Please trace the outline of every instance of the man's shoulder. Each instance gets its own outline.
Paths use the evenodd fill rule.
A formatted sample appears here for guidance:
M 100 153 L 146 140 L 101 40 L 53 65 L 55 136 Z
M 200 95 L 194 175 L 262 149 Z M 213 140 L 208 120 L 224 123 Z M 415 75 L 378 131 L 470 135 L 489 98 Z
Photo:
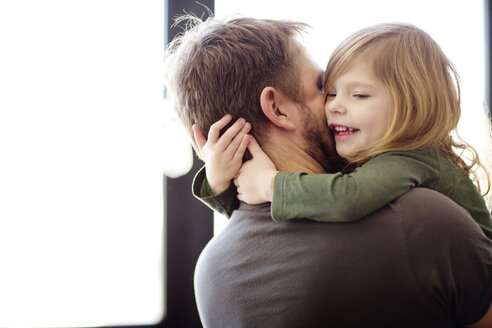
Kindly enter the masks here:
M 394 205 L 398 206 L 400 211 L 403 216 L 417 216 L 425 218 L 429 216 L 435 217 L 438 223 L 440 222 L 439 218 L 450 217 L 460 218 L 473 221 L 470 214 L 467 211 L 445 195 L 441 193 L 431 189 L 420 187 L 412 189 L 395 200 Z
M 460 244 L 466 247 L 470 245 L 484 241 L 488 241 L 479 226 L 467 211 L 452 200 L 446 196 L 434 190 L 426 188 L 414 188 L 389 204 L 397 211 L 401 218 L 402 228 L 406 234 L 408 241 L 411 241 L 414 246 L 419 244 L 433 244 L 437 243 L 452 244 Z

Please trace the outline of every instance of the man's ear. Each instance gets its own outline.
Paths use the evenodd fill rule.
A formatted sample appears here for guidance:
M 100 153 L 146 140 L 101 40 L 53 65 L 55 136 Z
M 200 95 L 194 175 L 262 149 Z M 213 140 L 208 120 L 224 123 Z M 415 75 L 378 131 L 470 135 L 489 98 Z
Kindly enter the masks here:
M 260 103 L 262 110 L 264 114 L 269 120 L 273 124 L 281 128 L 293 131 L 296 130 L 296 126 L 292 120 L 293 116 L 293 112 L 291 111 L 296 110 L 293 102 L 289 99 L 280 93 L 273 87 L 265 87 L 262 91 L 260 97 Z

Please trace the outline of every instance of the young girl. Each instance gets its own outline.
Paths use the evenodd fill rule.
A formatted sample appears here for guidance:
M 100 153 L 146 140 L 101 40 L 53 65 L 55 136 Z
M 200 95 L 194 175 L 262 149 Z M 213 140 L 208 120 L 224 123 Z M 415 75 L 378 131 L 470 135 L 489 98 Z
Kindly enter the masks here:
M 481 166 L 476 152 L 469 145 L 455 142 L 450 135 L 455 131 L 460 115 L 459 83 L 457 75 L 452 65 L 432 38 L 414 26 L 402 24 L 381 24 L 364 29 L 351 36 L 335 50 L 325 71 L 324 86 L 326 103 L 325 108 L 328 125 L 334 136 L 338 154 L 357 167 L 352 173 L 309 175 L 302 173 L 277 172 L 272 162 L 251 142 L 252 159 L 244 164 L 237 175 L 221 176 L 225 180 L 235 178 L 234 182 L 238 189 L 238 198 L 249 203 L 272 202 L 272 217 L 277 221 L 300 217 L 329 222 L 344 222 L 357 220 L 382 207 L 412 188 L 418 186 L 432 188 L 446 195 L 467 210 L 480 226 L 488 238 L 492 240 L 492 222 L 491 215 L 480 192 L 470 178 L 473 166 Z M 215 196 L 209 185 L 194 186 L 195 195 L 222 213 L 230 214 L 236 205 L 231 187 L 224 193 Z M 213 140 L 206 140 L 199 128 L 194 127 L 195 137 L 200 148 L 206 150 L 216 145 Z M 207 162 L 207 170 L 218 173 L 222 154 L 217 148 L 213 155 L 213 161 Z M 240 140 L 241 134 L 237 127 L 228 133 Z M 469 165 L 461 156 L 466 150 L 472 157 Z M 228 140 L 221 140 L 233 149 L 239 148 Z M 490 182 L 487 176 L 487 194 L 490 188 Z

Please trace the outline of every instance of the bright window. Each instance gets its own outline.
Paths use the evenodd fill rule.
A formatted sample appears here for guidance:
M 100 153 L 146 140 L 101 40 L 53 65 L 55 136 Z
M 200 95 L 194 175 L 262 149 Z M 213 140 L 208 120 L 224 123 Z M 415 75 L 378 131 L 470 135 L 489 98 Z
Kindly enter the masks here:
M 6 0 L 0 2 L 0 127 L 0 327 L 56 327 L 153 324 L 161 320 L 164 314 L 163 231 L 163 92 L 162 81 L 164 9 L 163 1 L 86 0 L 82 1 L 48 0 Z

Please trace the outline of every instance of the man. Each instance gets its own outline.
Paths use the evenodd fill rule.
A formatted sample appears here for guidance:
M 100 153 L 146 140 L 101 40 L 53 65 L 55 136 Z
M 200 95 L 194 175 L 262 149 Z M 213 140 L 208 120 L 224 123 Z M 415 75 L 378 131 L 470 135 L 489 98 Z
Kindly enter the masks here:
M 300 219 L 277 223 L 270 218 L 270 204 L 252 205 L 241 203 L 223 232 L 210 241 L 198 261 L 195 274 L 195 289 L 198 308 L 204 327 L 486 327 L 491 325 L 492 275 L 492 244 L 465 211 L 443 195 L 431 190 L 415 188 L 384 208 L 357 222 L 330 224 Z M 192 135 L 192 124 L 197 124 L 207 133 L 218 134 L 211 125 L 227 113 L 252 123 L 252 133 L 280 171 L 331 172 L 338 168 L 324 118 L 324 98 L 321 87 L 321 72 L 295 38 L 304 28 L 304 24 L 244 18 L 228 20 L 210 19 L 203 23 L 199 22 L 171 45 L 166 66 L 167 85 L 174 95 L 179 116 Z M 235 188 L 226 186 L 203 200 L 219 209 L 222 195 L 233 192 Z M 197 176 L 195 193 L 203 196 L 209 192 L 202 170 Z M 222 208 L 228 214 L 232 209 Z

